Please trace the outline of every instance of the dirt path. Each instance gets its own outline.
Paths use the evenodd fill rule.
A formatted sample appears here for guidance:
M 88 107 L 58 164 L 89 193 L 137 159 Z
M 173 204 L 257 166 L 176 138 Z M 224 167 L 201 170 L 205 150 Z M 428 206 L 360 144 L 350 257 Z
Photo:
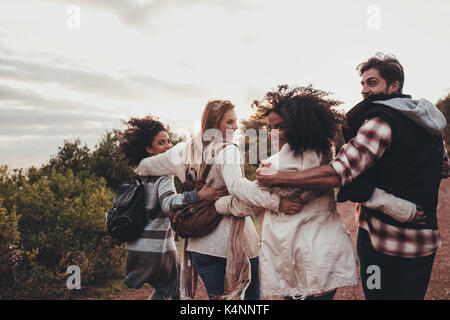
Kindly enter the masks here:
M 430 300 L 450 300 L 450 178 L 442 181 L 439 196 L 438 217 L 440 234 L 442 241 L 442 246 L 438 251 L 435 261 L 428 291 L 426 295 L 425 299 Z M 114 293 L 110 293 L 104 297 L 100 297 L 100 299 L 128 300 L 146 300 L 152 291 L 152 288 L 147 287 L 137 290 L 125 289 Z M 338 204 L 338 210 L 354 241 L 356 244 L 357 225 L 354 216 L 354 203 L 346 202 L 348 203 Z M 339 289 L 334 300 L 363 300 L 364 296 L 360 282 L 357 287 Z M 206 299 L 207 297 L 203 286 L 200 280 L 200 287 L 197 294 L 196 299 Z

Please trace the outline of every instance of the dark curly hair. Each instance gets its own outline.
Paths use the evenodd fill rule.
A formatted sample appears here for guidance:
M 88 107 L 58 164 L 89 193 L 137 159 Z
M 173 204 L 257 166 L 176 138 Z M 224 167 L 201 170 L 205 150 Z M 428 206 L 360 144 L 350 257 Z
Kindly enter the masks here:
M 296 155 L 308 149 L 312 149 L 324 153 L 328 153 L 332 145 L 332 141 L 336 134 L 343 119 L 343 114 L 334 109 L 343 102 L 324 98 L 331 94 L 321 90 L 315 89 L 310 85 L 303 87 L 297 87 L 291 88 L 287 85 L 280 85 L 276 90 L 266 93 L 265 97 L 260 101 L 254 101 L 251 108 L 255 109 L 255 113 L 251 118 L 259 120 L 267 117 L 270 113 L 274 112 L 280 115 L 284 120 L 286 124 L 286 138 L 289 145 Z
M 118 133 L 119 141 L 119 147 L 124 159 L 133 167 L 137 166 L 143 158 L 150 157 L 146 150 L 146 147 L 151 147 L 153 140 L 158 133 L 162 131 L 167 131 L 164 125 L 158 119 L 149 115 L 143 118 L 131 118 L 127 121 L 122 121 L 123 124 L 127 125 L 127 129 Z

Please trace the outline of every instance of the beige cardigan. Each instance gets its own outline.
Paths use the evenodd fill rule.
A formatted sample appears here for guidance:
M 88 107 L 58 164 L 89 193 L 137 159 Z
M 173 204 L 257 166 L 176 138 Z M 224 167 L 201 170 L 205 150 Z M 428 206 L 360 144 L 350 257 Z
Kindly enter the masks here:
M 253 182 L 246 179 L 243 172 L 243 159 L 239 148 L 235 145 L 230 145 L 222 149 L 222 144 L 210 145 L 210 149 L 218 150 L 214 158 L 214 162 L 207 179 L 214 178 L 213 187 L 226 186 L 231 196 L 224 197 L 219 206 L 219 212 L 230 213 L 225 209 L 232 206 L 233 197 L 237 198 L 245 204 L 245 212 L 232 212 L 237 216 L 246 216 L 243 243 L 245 252 L 249 258 L 257 257 L 259 253 L 259 239 L 253 223 L 250 217 L 253 213 L 250 206 L 262 207 L 278 213 L 280 200 L 278 195 L 262 190 Z M 144 159 L 135 170 L 136 174 L 144 176 L 176 175 L 183 183 L 185 179 L 185 173 L 188 165 L 188 143 L 182 142 L 162 154 Z M 226 258 L 230 233 L 231 219 L 229 215 L 225 215 L 216 229 L 211 233 L 203 237 L 189 239 L 187 251 L 195 252 Z

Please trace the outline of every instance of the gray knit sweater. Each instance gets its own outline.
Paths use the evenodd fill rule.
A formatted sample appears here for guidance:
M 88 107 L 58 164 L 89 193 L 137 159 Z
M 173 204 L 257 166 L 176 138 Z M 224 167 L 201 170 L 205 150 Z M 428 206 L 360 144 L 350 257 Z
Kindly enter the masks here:
M 149 221 L 141 237 L 135 241 L 126 243 L 127 256 L 126 265 L 126 276 L 124 281 L 130 288 L 140 288 L 144 283 L 148 283 L 154 287 L 159 293 L 168 298 L 174 295 L 178 286 L 179 278 L 179 260 L 173 231 L 170 225 L 170 221 L 167 213 L 178 209 L 188 204 L 198 201 L 198 196 L 196 191 L 188 192 L 181 194 L 177 194 L 174 185 L 173 176 L 163 176 L 161 177 L 148 177 L 144 178 L 145 186 L 146 211 L 150 217 Z

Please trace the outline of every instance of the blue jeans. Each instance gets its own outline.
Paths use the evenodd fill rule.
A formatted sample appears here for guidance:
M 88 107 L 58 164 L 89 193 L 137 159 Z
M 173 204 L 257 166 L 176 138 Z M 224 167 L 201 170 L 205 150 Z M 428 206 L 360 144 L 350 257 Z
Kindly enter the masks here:
M 200 276 L 206 288 L 206 290 L 210 299 L 214 299 L 216 297 L 224 294 L 224 284 L 226 269 L 226 258 L 222 258 L 194 252 L 191 252 L 191 255 L 193 266 Z M 251 281 L 246 291 L 244 298 L 246 300 L 260 300 L 259 264 L 259 260 L 258 257 L 250 259 L 251 269 Z

